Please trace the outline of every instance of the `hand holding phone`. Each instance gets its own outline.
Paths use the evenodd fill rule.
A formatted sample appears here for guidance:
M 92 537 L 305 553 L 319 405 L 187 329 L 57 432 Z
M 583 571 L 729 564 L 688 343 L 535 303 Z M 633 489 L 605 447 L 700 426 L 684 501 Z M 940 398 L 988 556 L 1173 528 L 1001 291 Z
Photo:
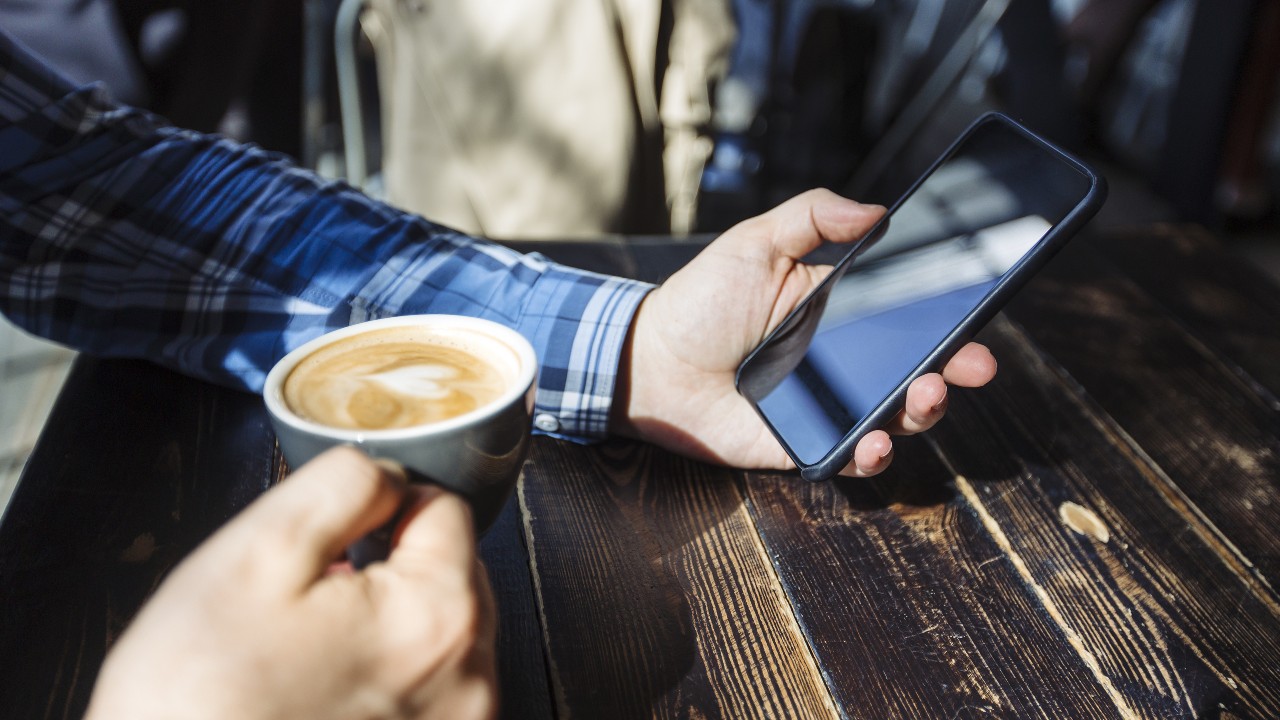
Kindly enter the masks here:
M 992 113 L 975 122 L 862 240 L 854 245 L 824 281 L 742 362 L 737 375 L 737 389 L 755 408 L 807 480 L 831 478 L 850 462 L 859 438 L 890 421 L 902 408 L 910 383 L 922 374 L 939 370 L 1096 211 L 1105 198 L 1105 181 L 1083 164 L 1002 115 Z

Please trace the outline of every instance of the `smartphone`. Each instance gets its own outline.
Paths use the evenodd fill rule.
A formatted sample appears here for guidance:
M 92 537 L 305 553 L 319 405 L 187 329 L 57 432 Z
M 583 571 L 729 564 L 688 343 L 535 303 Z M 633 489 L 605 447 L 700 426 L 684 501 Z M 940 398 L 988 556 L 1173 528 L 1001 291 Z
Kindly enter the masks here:
M 807 480 L 827 480 L 849 465 L 859 438 L 890 421 L 902 409 L 909 383 L 922 374 L 939 371 L 953 354 L 969 341 L 1053 254 L 1095 214 L 1107 195 L 1104 179 L 1085 164 L 1002 114 L 992 112 L 976 120 L 888 211 L 884 218 L 837 262 L 831 274 L 742 362 L 736 377 L 737 390 L 751 402 Z

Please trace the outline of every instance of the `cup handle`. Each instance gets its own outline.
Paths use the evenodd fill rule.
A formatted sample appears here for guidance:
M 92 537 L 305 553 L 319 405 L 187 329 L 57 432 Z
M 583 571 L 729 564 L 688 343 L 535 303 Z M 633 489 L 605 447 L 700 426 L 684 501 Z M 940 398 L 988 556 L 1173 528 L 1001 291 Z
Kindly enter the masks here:
M 406 496 L 391 518 L 384 524 L 347 547 L 346 551 L 347 559 L 354 569 L 359 570 L 376 562 L 383 562 L 389 557 L 395 532 L 409 506 L 410 498 Z M 424 474 L 408 468 L 404 468 L 410 485 L 429 484 L 446 487 Z
M 403 517 L 407 505 L 403 502 L 388 522 L 349 545 L 346 550 L 347 559 L 355 570 L 359 570 L 376 562 L 385 561 L 389 556 L 395 531 Z

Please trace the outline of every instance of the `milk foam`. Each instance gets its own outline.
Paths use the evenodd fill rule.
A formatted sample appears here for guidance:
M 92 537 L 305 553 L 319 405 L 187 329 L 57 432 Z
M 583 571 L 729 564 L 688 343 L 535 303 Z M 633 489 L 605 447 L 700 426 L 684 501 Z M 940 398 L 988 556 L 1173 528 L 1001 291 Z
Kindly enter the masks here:
M 443 421 L 481 408 L 501 395 L 512 381 L 519 364 L 510 348 L 493 338 L 474 332 L 451 333 L 410 326 L 371 331 L 343 338 L 321 348 L 299 362 L 286 379 L 283 388 L 285 402 L 293 412 L 308 420 L 333 427 L 363 430 L 395 429 Z
M 437 364 L 423 364 L 406 366 L 382 372 L 359 376 L 359 379 L 378 383 L 384 386 L 388 391 L 402 395 L 430 399 L 443 399 L 448 393 L 448 381 L 456 379 L 459 374 L 455 368 Z

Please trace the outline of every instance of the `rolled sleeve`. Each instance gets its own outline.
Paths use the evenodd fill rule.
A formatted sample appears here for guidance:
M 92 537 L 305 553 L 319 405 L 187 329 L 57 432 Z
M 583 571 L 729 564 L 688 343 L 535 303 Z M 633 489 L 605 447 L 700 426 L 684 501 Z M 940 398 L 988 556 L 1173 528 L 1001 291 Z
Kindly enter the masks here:
M 161 119 L 111 102 L 93 87 L 76 88 L 0 32 L 0 211 L 0 311 L 31 332 L 97 355 L 145 358 L 206 380 L 257 392 L 272 364 L 293 348 L 329 330 L 381 317 L 429 312 L 480 316 L 514 328 L 529 338 L 541 360 L 534 426 L 540 431 L 584 440 L 605 435 L 628 326 L 650 285 L 569 268 L 461 233 L 376 201 L 340 182 L 330 182 L 256 148 L 169 127 Z
M 539 280 L 535 287 L 537 301 L 523 313 L 517 327 L 540 352 L 540 372 L 535 410 L 535 429 L 558 436 L 589 439 L 602 437 L 606 434 L 621 357 L 630 324 L 641 301 L 654 286 L 644 283 L 553 266 Z

